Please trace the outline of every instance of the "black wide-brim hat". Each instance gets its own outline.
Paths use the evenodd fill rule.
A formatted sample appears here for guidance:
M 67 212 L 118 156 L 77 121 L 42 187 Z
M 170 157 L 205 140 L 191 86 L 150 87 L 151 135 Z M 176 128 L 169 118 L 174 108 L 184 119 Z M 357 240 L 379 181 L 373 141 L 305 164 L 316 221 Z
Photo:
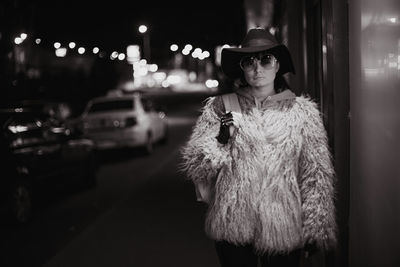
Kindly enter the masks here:
M 223 48 L 221 54 L 221 67 L 223 72 L 229 77 L 235 79 L 241 77 L 242 71 L 239 64 L 242 57 L 259 52 L 267 52 L 275 56 L 275 57 L 279 62 L 279 69 L 277 73 L 277 76 L 290 72 L 295 73 L 293 62 L 288 48 L 284 45 L 278 43 L 273 35 L 263 28 L 253 28 L 255 29 L 250 29 L 239 47 L 235 48 Z

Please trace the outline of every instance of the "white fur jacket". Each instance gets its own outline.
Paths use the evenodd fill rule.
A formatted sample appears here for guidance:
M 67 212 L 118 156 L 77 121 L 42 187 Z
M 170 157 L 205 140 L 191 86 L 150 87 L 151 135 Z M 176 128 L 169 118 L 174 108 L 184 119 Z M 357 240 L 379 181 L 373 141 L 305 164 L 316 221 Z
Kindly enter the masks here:
M 223 240 L 236 244 L 253 244 L 257 251 L 264 253 L 287 252 L 303 246 L 307 242 L 316 242 L 319 248 L 328 249 L 336 244 L 336 229 L 334 199 L 334 173 L 331 156 L 327 143 L 327 137 L 317 105 L 309 98 L 305 96 L 296 97 L 291 91 L 286 90 L 261 103 L 244 91 L 236 91 L 243 115 L 238 122 L 238 127 L 226 145 L 218 143 L 216 139 L 220 125 L 220 116 L 225 112 L 221 96 L 211 97 L 207 99 L 189 140 L 181 150 L 182 160 L 181 170 L 185 172 L 188 178 L 195 182 L 205 182 L 213 184 L 213 197 L 208 208 L 205 226 L 207 235 L 214 240 Z

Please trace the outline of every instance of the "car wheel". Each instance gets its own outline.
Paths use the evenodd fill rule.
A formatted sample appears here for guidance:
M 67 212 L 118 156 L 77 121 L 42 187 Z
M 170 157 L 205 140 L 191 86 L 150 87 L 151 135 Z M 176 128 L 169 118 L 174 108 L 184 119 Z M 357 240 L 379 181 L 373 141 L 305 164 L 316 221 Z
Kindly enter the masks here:
M 24 181 L 20 181 L 15 186 L 11 196 L 11 207 L 12 217 L 15 222 L 19 224 L 25 223 L 30 219 L 32 212 L 32 192 L 28 183 Z
M 152 154 L 153 150 L 154 150 L 154 146 L 152 134 L 150 132 L 147 137 L 146 143 L 144 149 L 145 149 L 145 153 L 148 155 Z

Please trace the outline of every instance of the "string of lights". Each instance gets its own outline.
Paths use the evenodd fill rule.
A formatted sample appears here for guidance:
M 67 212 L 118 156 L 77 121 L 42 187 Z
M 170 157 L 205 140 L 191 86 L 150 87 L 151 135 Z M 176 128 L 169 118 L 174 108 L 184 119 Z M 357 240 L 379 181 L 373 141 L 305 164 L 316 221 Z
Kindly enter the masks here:
M 100 58 L 104 58 L 109 57 L 110 60 L 117 60 L 124 61 L 127 57 L 126 52 L 118 51 L 116 50 L 112 51 L 104 49 L 99 46 L 90 46 L 78 45 L 77 42 L 71 41 L 62 43 L 58 41 L 54 41 L 46 40 L 42 38 L 38 37 L 31 38 L 25 33 L 20 33 L 14 40 L 15 45 L 21 45 L 27 42 L 32 39 L 35 45 L 39 45 L 50 48 L 51 47 L 55 49 L 55 55 L 58 57 L 64 57 L 71 53 L 82 55 L 89 53 L 99 56 Z M 193 58 L 198 58 L 196 59 L 202 60 L 210 57 L 210 52 L 197 48 L 193 49 L 193 46 L 190 44 L 186 44 L 180 53 L 186 56 L 190 54 Z M 178 52 L 179 46 L 176 44 L 172 44 L 169 49 L 173 52 Z M 224 45 L 225 48 L 228 45 Z

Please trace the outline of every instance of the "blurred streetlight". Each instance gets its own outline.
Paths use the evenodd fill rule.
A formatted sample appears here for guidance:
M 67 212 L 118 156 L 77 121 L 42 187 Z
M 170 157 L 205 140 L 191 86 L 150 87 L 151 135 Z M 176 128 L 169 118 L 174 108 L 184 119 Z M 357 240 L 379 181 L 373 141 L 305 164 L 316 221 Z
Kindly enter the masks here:
M 178 46 L 179 45 L 173 44 L 170 46 L 170 50 L 174 52 L 178 50 Z
M 110 56 L 110 59 L 113 60 L 117 58 L 118 58 L 119 54 L 117 51 L 113 51 Z
M 82 55 L 83 54 L 85 53 L 85 48 L 83 47 L 79 47 L 78 49 L 78 53 Z
M 125 55 L 124 53 L 120 53 L 118 56 L 118 58 L 120 61 L 124 60 L 126 56 Z
M 158 65 L 156 64 L 152 64 L 148 65 L 148 70 L 151 72 L 156 72 L 158 69 Z
M 202 53 L 202 50 L 200 48 L 196 48 L 192 53 L 193 54 L 191 54 L 193 58 L 199 58 Z
M 140 25 L 138 29 L 141 34 L 142 34 L 143 38 L 143 49 L 145 57 L 145 58 L 149 63 L 150 61 L 150 53 L 151 55 L 150 46 L 150 39 L 147 26 L 145 25 Z
M 129 45 L 127 48 L 127 60 L 130 64 L 134 64 L 136 62 L 140 60 L 140 47 L 137 45 Z
M 186 44 L 184 48 L 184 50 L 188 50 L 190 52 L 192 50 L 193 46 L 190 44 Z
M 140 25 L 138 29 L 140 33 L 145 33 L 147 30 L 147 26 L 145 25 Z
M 17 44 L 17 45 L 22 43 L 23 41 L 21 37 L 16 37 L 14 40 L 15 44 Z
M 65 57 L 67 53 L 67 49 L 64 47 L 59 47 L 61 48 L 57 48 L 55 51 L 56 56 L 59 57 Z

